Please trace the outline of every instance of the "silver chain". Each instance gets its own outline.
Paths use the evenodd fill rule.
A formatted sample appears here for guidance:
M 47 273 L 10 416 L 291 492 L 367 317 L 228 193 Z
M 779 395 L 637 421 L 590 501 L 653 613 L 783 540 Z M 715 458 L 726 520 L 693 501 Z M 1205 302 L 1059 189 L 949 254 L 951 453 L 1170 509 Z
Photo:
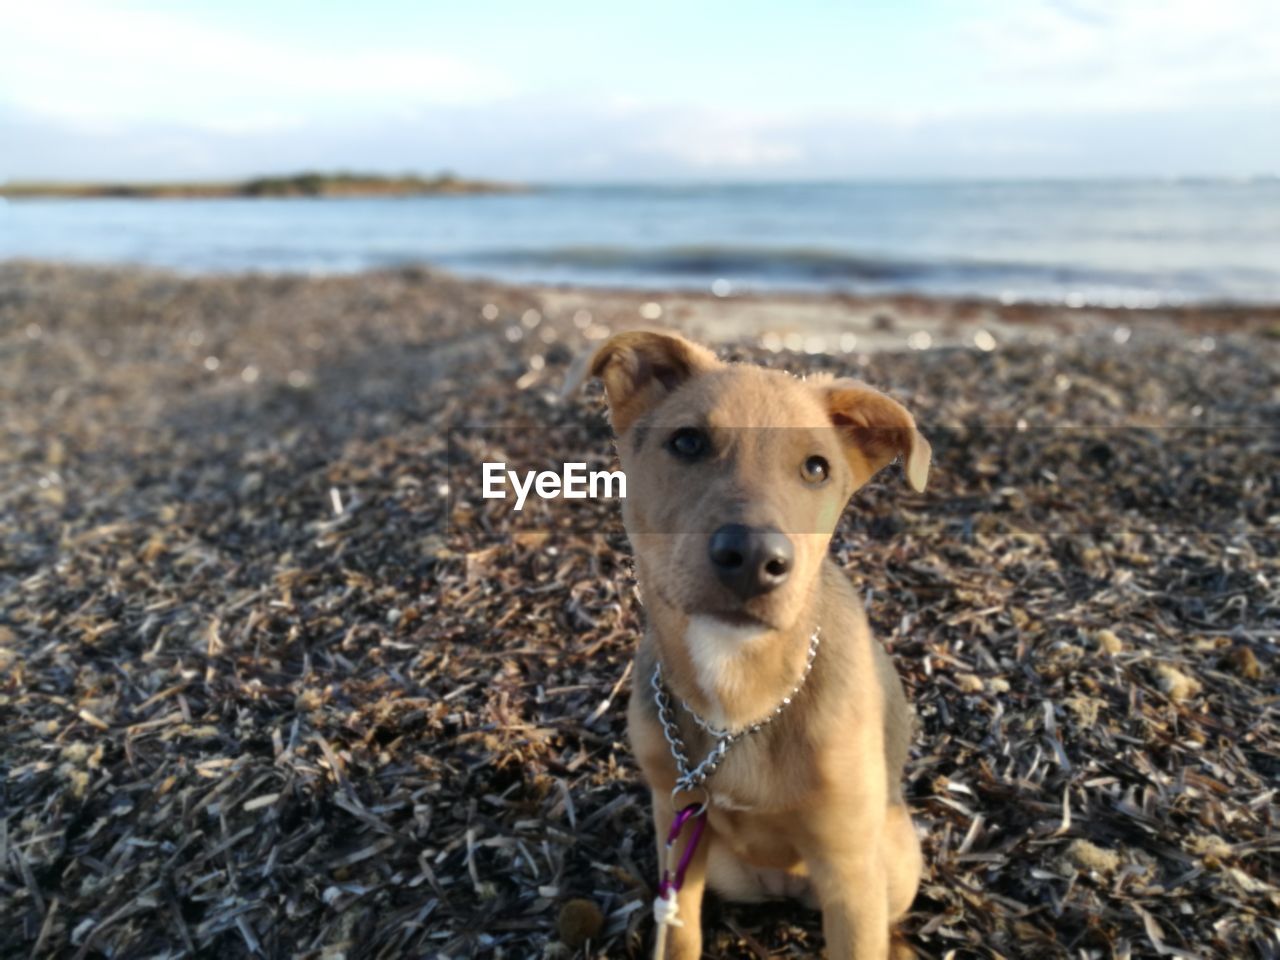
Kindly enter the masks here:
M 659 719 L 673 758 L 676 762 L 678 775 L 672 795 L 702 789 L 723 760 L 732 745 L 746 736 L 757 733 L 775 720 L 800 692 L 811 672 L 820 642 L 820 628 L 815 627 L 810 639 L 806 661 L 802 674 L 795 686 L 774 708 L 767 716 L 738 731 L 727 731 L 712 726 L 681 701 L 681 706 L 703 730 L 716 738 L 716 742 L 703 760 L 691 768 L 685 745 L 675 720 L 670 697 L 662 681 L 661 662 L 655 663 L 651 684 Z

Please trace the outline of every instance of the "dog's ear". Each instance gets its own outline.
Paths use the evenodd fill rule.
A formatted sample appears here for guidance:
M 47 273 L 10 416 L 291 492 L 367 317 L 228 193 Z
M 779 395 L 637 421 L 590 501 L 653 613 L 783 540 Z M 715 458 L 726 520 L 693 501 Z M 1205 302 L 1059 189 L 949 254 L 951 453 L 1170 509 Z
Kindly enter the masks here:
M 601 379 L 605 386 L 614 430 L 620 436 L 641 414 L 694 375 L 716 368 L 721 364 L 710 351 L 677 335 L 650 331 L 629 331 L 615 334 L 597 350 L 590 363 L 590 374 Z
M 862 383 L 852 380 L 838 380 L 823 386 L 827 410 L 833 424 L 842 436 L 850 463 L 860 484 L 901 455 L 908 482 L 914 490 L 922 491 L 926 485 L 932 451 L 927 440 L 917 431 L 913 417 L 904 407 L 886 395 Z

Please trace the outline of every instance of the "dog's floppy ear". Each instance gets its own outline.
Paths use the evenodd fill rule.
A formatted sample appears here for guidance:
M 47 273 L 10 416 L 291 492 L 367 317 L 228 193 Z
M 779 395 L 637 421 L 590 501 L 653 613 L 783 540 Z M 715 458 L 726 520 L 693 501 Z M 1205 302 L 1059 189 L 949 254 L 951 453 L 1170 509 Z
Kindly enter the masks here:
M 606 389 L 614 431 L 619 435 L 625 432 L 638 416 L 695 374 L 716 368 L 720 363 L 710 351 L 675 334 L 647 331 L 629 331 L 615 334 L 597 350 L 590 363 L 590 374 L 602 380 Z
M 908 481 L 913 489 L 921 492 L 926 486 L 932 451 L 927 440 L 917 431 L 913 417 L 904 407 L 886 395 L 860 382 L 852 380 L 837 380 L 824 386 L 826 406 L 832 422 L 843 438 L 851 465 L 861 484 L 900 455 Z

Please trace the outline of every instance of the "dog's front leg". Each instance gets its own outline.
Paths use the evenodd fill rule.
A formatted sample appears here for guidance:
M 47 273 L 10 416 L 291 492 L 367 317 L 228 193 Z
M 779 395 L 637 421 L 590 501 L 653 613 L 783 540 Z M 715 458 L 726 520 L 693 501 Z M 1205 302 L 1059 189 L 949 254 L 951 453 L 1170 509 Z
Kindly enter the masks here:
M 698 960 L 702 951 L 701 910 L 706 883 L 707 852 L 713 839 L 711 828 L 707 825 L 687 866 L 682 885 L 677 895 L 679 925 L 673 924 L 655 926 L 655 936 L 666 936 L 664 960 Z M 652 793 L 659 871 L 660 875 L 667 856 L 666 841 L 675 817 L 675 808 L 668 792 L 655 789 Z M 684 852 L 692 830 L 687 828 L 670 851 L 672 872 Z
M 868 833 L 850 830 L 848 822 L 837 827 L 838 833 L 827 833 L 825 844 L 816 844 L 805 857 L 823 913 L 823 925 L 828 957 L 832 960 L 886 960 L 889 956 L 890 932 L 887 877 L 881 856 L 879 831 Z

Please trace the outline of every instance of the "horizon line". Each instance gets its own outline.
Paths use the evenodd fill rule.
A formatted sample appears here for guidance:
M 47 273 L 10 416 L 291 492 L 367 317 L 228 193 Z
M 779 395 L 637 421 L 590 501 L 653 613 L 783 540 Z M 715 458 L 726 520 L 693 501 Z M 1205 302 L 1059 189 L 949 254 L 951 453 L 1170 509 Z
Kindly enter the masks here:
M 1076 183 L 1250 183 L 1280 181 L 1280 171 L 1243 174 L 1216 173 L 1032 174 L 889 174 L 757 176 L 716 176 L 602 177 L 508 178 L 504 176 L 459 174 L 449 170 L 428 173 L 406 169 L 376 171 L 337 167 L 323 169 L 216 176 L 205 178 L 180 177 L 94 178 L 52 178 L 25 176 L 11 176 L 0 179 L 0 188 L 27 186 L 175 186 L 235 184 L 260 179 L 290 178 L 311 174 L 376 178 L 430 178 L 447 177 L 463 182 L 493 182 L 531 187 L 669 187 L 734 186 L 821 186 L 893 184 Z

